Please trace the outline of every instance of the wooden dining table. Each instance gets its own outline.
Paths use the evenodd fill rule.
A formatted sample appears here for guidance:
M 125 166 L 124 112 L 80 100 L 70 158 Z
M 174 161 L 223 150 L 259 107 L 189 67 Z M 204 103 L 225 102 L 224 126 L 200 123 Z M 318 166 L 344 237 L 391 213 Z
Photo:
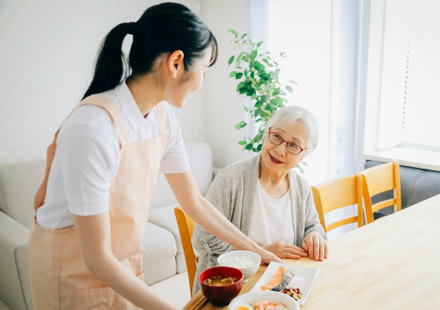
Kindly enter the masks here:
M 319 272 L 316 281 L 306 302 L 301 306 L 301 310 L 384 309 L 408 309 L 415 310 L 440 309 L 440 195 L 438 195 L 356 229 L 329 241 L 329 257 L 323 261 L 316 261 L 306 258 L 295 260 L 284 259 L 284 263 L 296 266 L 318 268 Z M 185 306 L 184 309 L 228 309 L 228 306 L 222 307 L 212 305 L 199 290 Z M 262 265 L 257 272 L 243 287 L 240 294 L 250 291 L 267 268 Z

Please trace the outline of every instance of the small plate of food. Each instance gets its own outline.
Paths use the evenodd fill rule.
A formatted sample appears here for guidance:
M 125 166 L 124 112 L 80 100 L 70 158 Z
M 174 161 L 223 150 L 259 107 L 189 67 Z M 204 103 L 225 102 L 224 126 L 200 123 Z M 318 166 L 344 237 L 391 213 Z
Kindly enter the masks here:
M 270 291 L 279 292 L 289 296 L 297 301 L 301 305 L 305 303 L 311 291 L 318 274 L 319 269 L 315 268 L 298 267 L 288 264 L 283 264 L 275 262 L 271 262 L 263 274 L 250 291 Z
M 239 296 L 232 300 L 227 310 L 293 310 L 300 310 L 300 306 L 295 300 L 288 296 L 279 292 L 271 291 L 252 291 L 245 294 Z

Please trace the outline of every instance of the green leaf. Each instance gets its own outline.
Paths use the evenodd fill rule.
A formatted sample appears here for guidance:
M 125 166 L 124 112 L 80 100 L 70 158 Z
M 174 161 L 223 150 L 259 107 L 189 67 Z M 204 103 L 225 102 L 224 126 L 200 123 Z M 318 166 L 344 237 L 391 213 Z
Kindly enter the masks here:
M 241 36 L 241 40 L 243 40 L 247 35 L 247 33 L 245 33 Z
M 264 102 L 263 100 L 260 100 L 256 102 L 254 106 L 256 107 L 254 108 L 261 108 Z
M 231 56 L 228 61 L 228 64 L 231 65 L 234 60 L 235 56 Z
M 257 71 L 261 71 L 265 69 L 264 65 L 259 62 L 260 61 L 255 61 L 254 63 L 254 67 Z
M 286 55 L 286 53 L 285 52 L 281 52 L 280 55 L 280 57 L 285 57 Z
M 253 61 L 256 57 L 258 52 L 257 50 L 253 50 L 250 55 L 250 57 Z
M 257 152 L 260 152 L 262 148 L 262 143 L 260 143 L 257 147 Z
M 236 79 L 240 79 L 243 75 L 244 74 L 240 72 L 238 73 L 237 73 L 235 77 Z
M 246 145 L 248 143 L 244 140 L 240 141 L 239 140 L 238 144 L 244 146 L 242 145 Z
M 244 110 L 247 112 L 249 112 L 249 108 L 246 106 L 244 106 Z
M 292 93 L 293 91 L 292 87 L 288 85 L 284 88 L 286 88 L 286 90 Z
M 248 88 L 246 94 L 248 96 L 252 96 L 256 93 L 255 89 L 252 88 Z
M 234 78 L 236 78 L 234 77 L 238 74 L 237 73 L 236 71 L 232 71 L 229 76 L 229 77 Z
M 253 146 L 252 144 L 247 144 L 245 147 L 246 150 L 252 150 Z
M 261 41 L 257 43 L 256 47 L 259 48 L 263 43 L 263 41 Z
M 234 35 L 236 38 L 238 36 L 238 32 L 235 30 L 231 29 L 227 30 Z
M 235 125 L 235 129 L 240 129 L 246 126 L 247 124 L 246 122 L 243 121 L 239 122 L 239 123 Z

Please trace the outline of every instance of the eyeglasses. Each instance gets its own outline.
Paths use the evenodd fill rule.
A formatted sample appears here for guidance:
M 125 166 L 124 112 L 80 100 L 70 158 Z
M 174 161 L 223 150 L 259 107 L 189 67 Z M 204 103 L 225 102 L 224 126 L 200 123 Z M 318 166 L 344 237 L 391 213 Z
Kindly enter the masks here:
M 280 135 L 274 132 L 272 132 L 269 128 L 269 141 L 275 145 L 280 145 L 284 143 L 286 143 L 286 150 L 293 155 L 297 155 L 301 153 L 301 152 L 305 150 L 298 145 L 293 142 L 288 142 L 283 139 Z

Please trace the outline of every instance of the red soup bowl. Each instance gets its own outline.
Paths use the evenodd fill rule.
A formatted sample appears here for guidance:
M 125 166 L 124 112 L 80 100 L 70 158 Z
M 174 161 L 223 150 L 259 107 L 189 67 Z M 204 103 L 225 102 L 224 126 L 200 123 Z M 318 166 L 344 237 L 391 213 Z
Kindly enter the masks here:
M 243 272 L 236 268 L 224 266 L 218 266 L 216 267 L 209 268 L 200 273 L 199 278 L 201 289 L 206 298 L 214 305 L 223 306 L 227 305 L 234 298 L 239 294 L 243 285 Z

